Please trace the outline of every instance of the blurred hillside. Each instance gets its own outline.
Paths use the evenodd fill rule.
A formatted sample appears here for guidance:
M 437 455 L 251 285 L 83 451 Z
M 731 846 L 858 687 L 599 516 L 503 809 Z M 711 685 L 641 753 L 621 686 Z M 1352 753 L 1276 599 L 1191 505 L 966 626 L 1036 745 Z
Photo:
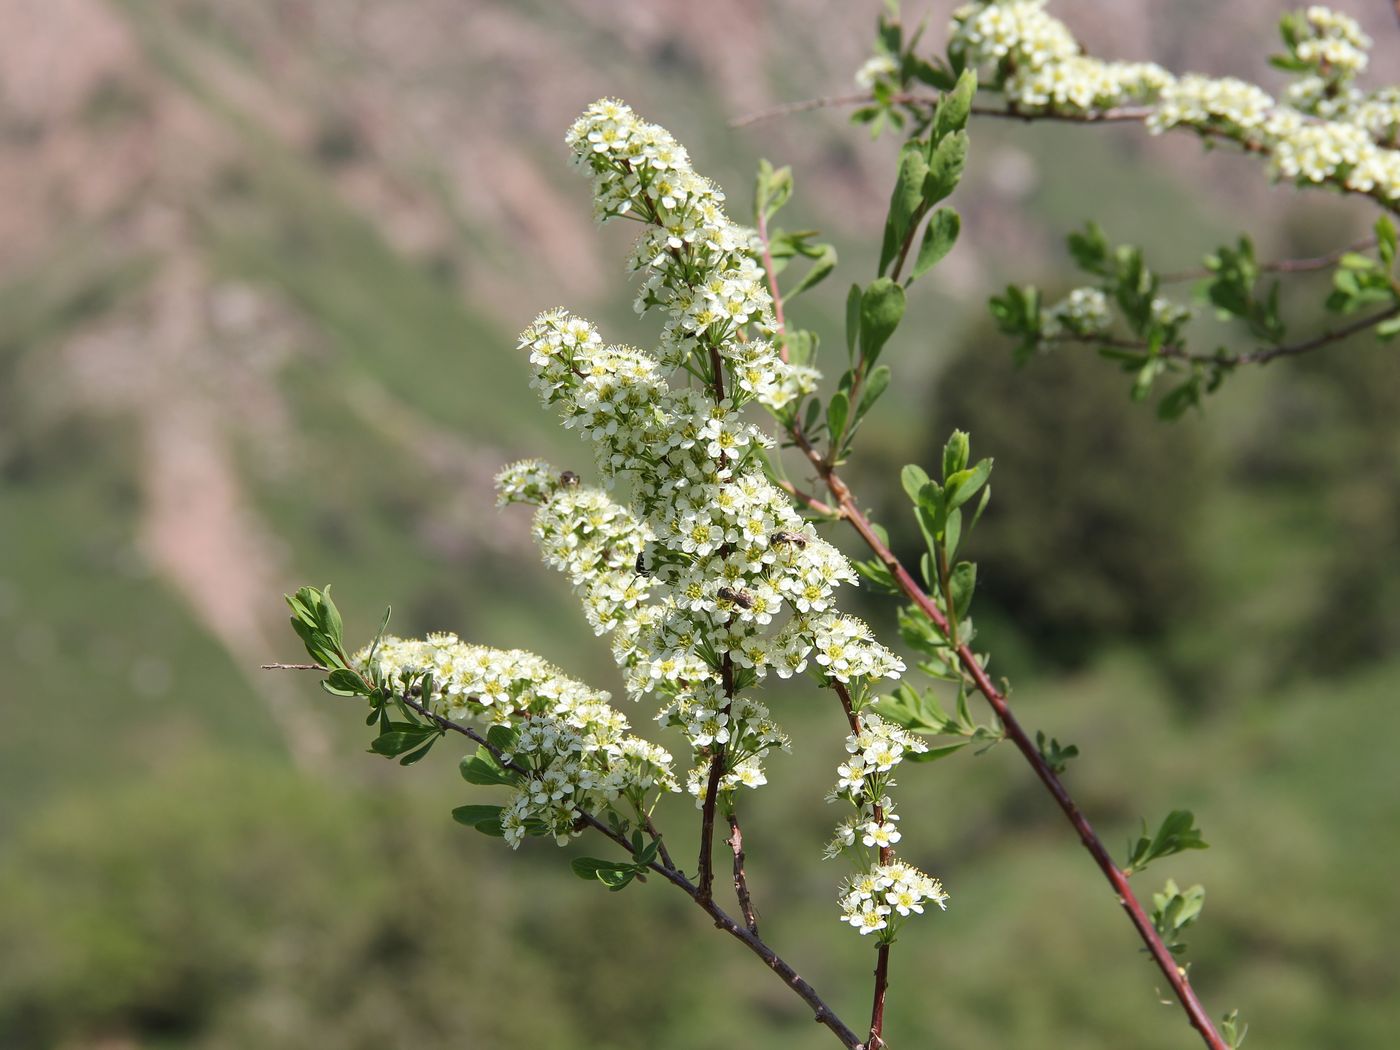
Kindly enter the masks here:
M 727 121 L 779 101 L 843 91 L 868 51 L 878 5 L 612 3 L 481 0 L 8 0 L 0 8 L 0 650 L 10 656 L 0 781 L 0 1047 L 348 1046 L 715 1047 L 744 1037 L 774 1047 L 813 1045 L 810 1021 L 654 885 L 613 898 L 576 883 L 544 847 L 513 857 L 449 823 L 464 795 L 446 757 L 405 772 L 364 755 L 355 715 L 303 682 L 257 672 L 262 661 L 298 657 L 279 596 L 301 583 L 331 581 L 359 637 L 391 602 L 398 631 L 450 628 L 480 642 L 538 647 L 573 673 L 615 685 L 614 673 L 562 584 L 537 565 L 523 516 L 494 510 L 489 477 L 506 459 L 537 453 L 577 466 L 581 451 L 537 409 L 513 335 L 540 310 L 563 302 L 642 342 L 622 273 L 627 231 L 593 227 L 585 183 L 563 165 L 562 131 L 589 100 L 615 94 L 673 130 L 744 215 L 758 157 L 795 167 L 794 221 L 822 226 L 842 250 L 842 273 L 798 307 L 836 345 L 842 286 L 869 273 L 894 150 L 825 111 L 733 132 Z M 1365 345 L 1236 379 L 1203 417 L 1167 428 L 1128 406 L 1118 376 L 1049 359 L 1018 373 L 984 319 L 986 297 L 1002 283 L 1060 272 L 1062 235 L 1091 214 L 1174 269 L 1247 228 L 1265 256 L 1332 249 L 1371 221 L 1355 204 L 1267 189 L 1254 163 L 1127 130 L 978 126 L 959 204 L 965 238 L 927 286 L 890 357 L 901 373 L 889 420 L 870 428 L 852 472 L 897 533 L 896 471 L 962 424 L 999 459 L 997 541 L 982 551 L 984 639 L 1033 723 L 1085 750 L 1071 778 L 1113 843 L 1171 805 L 1192 805 L 1217 849 L 1162 873 L 1209 886 L 1194 975 L 1211 1005 L 1242 1007 L 1263 1046 L 1380 1045 L 1397 1024 L 1397 969 L 1384 937 L 1400 920 L 1387 869 L 1400 855 L 1395 767 L 1400 515 L 1400 379 L 1391 358 Z M 891 1035 L 903 1045 L 1187 1047 L 1087 863 L 1011 754 L 998 750 L 909 773 L 942 814 L 917 847 L 954 892 L 954 910 L 901 958 Z M 819 986 L 864 990 L 868 958 L 834 921 L 834 872 L 814 864 L 829 821 L 808 802 L 827 789 L 837 725 L 796 691 L 776 702 L 798 745 L 755 808 L 751 866 L 777 942 Z M 1093 50 L 1278 83 L 1266 67 L 1279 3 L 1056 3 Z M 1349 2 L 1377 40 L 1373 70 L 1400 74 L 1400 33 L 1386 4 Z M 1109 421 L 1062 476 L 1027 464 L 1084 418 Z M 1064 514 L 1099 452 L 1107 464 L 1099 532 Z M 1123 538 L 1141 572 L 1098 553 Z M 952 5 L 934 5 L 933 41 Z

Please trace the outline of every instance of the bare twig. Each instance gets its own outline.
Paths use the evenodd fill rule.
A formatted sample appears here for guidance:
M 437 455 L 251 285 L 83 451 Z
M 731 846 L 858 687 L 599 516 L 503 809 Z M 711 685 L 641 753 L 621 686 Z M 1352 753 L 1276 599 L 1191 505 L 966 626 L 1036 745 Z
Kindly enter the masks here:
M 261 669 L 266 670 L 310 670 L 325 671 L 330 669 L 316 663 L 269 663 L 261 665 Z
M 868 93 L 850 94 L 829 96 L 784 103 L 754 112 L 730 121 L 730 127 L 739 128 L 777 118 L 820 109 L 872 103 L 872 96 Z
M 754 934 L 758 933 L 757 920 L 746 878 L 742 831 L 736 813 L 732 807 L 728 812 L 727 817 L 730 829 L 730 837 L 726 840 L 733 853 L 733 878 L 736 895 L 747 928 Z

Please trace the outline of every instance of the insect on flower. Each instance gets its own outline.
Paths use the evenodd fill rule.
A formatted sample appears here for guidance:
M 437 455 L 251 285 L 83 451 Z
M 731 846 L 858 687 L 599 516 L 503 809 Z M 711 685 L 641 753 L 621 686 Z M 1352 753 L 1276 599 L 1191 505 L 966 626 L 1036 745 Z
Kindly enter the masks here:
M 726 587 L 719 587 L 716 593 L 718 597 L 745 609 L 752 609 L 754 605 L 754 598 L 752 594 L 745 590 Z
M 771 541 L 773 545 L 789 544 L 804 550 L 808 542 L 806 538 L 800 534 L 784 530 L 774 534 Z

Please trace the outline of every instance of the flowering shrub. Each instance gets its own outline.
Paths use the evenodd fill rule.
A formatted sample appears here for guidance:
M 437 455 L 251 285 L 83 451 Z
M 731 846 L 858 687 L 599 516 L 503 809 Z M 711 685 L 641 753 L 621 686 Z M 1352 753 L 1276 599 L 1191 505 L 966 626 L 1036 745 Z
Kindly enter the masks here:
M 875 54 L 855 75 L 863 94 L 794 107 L 855 101 L 857 122 L 905 130 L 875 277 L 846 295 L 846 367 L 823 399 L 816 334 L 794 325 L 784 307 L 831 274 L 836 253 L 810 233 L 783 233 L 768 224 L 793 193 L 790 171 L 760 166 L 752 229 L 731 220 L 721 190 L 692 169 L 686 150 L 666 131 L 609 98 L 592 104 L 565 135 L 574 165 L 591 179 L 597 219 L 635 221 L 636 311 L 661 321 L 654 350 L 608 344 L 593 324 L 560 308 L 541 313 L 519 338 L 541 400 L 592 449 L 598 484 L 534 458 L 510 464 L 496 478 L 498 504 L 534 506 L 532 532 L 546 563 L 567 576 L 595 633 L 608 638 L 630 700 L 686 748 L 684 773 L 664 748 L 635 736 L 608 696 L 564 675 L 535 654 L 472 646 L 447 633 L 408 641 L 385 635 L 350 655 L 329 592 L 306 587 L 290 598 L 292 621 L 331 692 L 368 702 L 376 752 L 411 764 L 450 732 L 477 743 L 460 768 L 468 783 L 509 789 L 503 805 L 464 804 L 453 817 L 514 847 L 536 835 L 564 844 L 588 832 L 622 849 L 613 859 L 575 858 L 574 873 L 615 890 L 652 876 L 676 886 L 770 967 L 847 1048 L 882 1047 L 891 947 L 908 919 L 949 905 L 941 880 L 897 857 L 901 826 L 894 795 L 898 767 L 1010 740 L 1064 812 L 1207 1047 L 1238 1046 L 1245 1031 L 1234 1015 L 1211 1022 L 1177 958 L 1204 902 L 1204 889 L 1169 883 L 1144 907 L 1128 880 L 1162 857 L 1206 846 L 1190 812 L 1174 810 L 1115 863 L 1060 779 L 1078 749 L 1022 727 L 972 644 L 977 567 L 957 554 L 989 501 L 991 460 L 973 461 L 967 434 L 954 432 L 933 471 L 910 464 L 900 478 L 927 546 L 919 578 L 901 564 L 840 473 L 858 430 L 892 380 L 880 355 L 902 320 L 907 289 L 953 249 L 962 221 L 944 205 L 963 173 L 971 115 L 1086 122 L 1141 121 L 1153 134 L 1184 127 L 1266 157 L 1273 177 L 1358 195 L 1390 213 L 1400 208 L 1400 92 L 1356 87 L 1370 43 L 1353 20 L 1316 6 L 1283 20 L 1287 51 L 1276 63 L 1298 76 L 1282 102 L 1240 80 L 1175 75 L 1152 63 L 1104 61 L 1088 55 L 1042 0 L 988 0 L 955 11 L 945 57 L 925 57 L 893 16 L 881 20 Z M 1291 344 L 1247 239 L 1208 257 L 1203 294 L 1216 310 L 1240 319 L 1265 347 L 1235 354 L 1184 349 L 1193 309 L 1170 298 L 1136 247 L 1112 247 L 1094 225 L 1070 240 L 1076 263 L 1095 279 L 1046 309 L 1035 289 L 1010 288 L 991 308 L 1024 355 L 1075 342 L 1093 345 L 1134 372 L 1136 396 L 1173 371 L 1182 381 L 1161 402 L 1162 415 L 1179 415 L 1239 365 L 1312 350 L 1366 328 L 1385 338 L 1400 329 L 1395 228 L 1383 214 L 1372 241 L 1320 263 L 1338 266 L 1331 309 L 1382 306 L 1343 330 Z M 764 786 L 789 742 L 760 696 L 768 679 L 809 679 L 839 703 L 849 728 L 828 801 L 849 806 L 824 854 L 851 865 L 836 893 L 839 917 L 877 948 L 869 1035 L 859 1036 L 761 937 L 746 878 L 740 814 L 748 790 Z M 901 598 L 900 634 L 913 668 L 839 607 L 840 588 L 859 582 Z M 691 876 L 653 819 L 659 797 L 686 791 L 699 811 L 699 854 Z M 714 900 L 714 828 L 728 824 L 738 918 Z M 854 529 L 873 557 L 852 563 L 818 530 L 840 520 Z M 826 491 L 809 493 L 785 475 L 781 450 L 792 449 Z M 976 692 L 992 707 L 992 722 L 974 720 L 967 701 Z M 1001 94 L 1004 106 L 974 106 L 977 90 Z M 783 293 L 779 277 L 801 263 L 806 272 Z

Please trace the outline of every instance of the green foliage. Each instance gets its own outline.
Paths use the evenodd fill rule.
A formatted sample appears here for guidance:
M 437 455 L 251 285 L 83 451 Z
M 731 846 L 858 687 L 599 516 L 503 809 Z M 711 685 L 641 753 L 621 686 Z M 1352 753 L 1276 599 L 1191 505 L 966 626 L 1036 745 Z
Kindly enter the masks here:
M 1036 740 L 1038 752 L 1048 768 L 1057 775 L 1061 775 L 1067 770 L 1069 762 L 1079 756 L 1079 748 L 1073 744 L 1062 746 L 1058 740 L 1052 737 L 1047 740 L 1046 734 L 1042 731 L 1037 731 Z
M 1153 905 L 1152 918 L 1154 926 L 1169 951 L 1177 955 L 1184 953 L 1186 945 L 1180 938 L 1182 933 L 1199 918 L 1205 899 L 1205 889 L 1199 883 L 1181 891 L 1174 880 L 1168 878 L 1163 891 L 1153 894 Z
M 1156 832 L 1149 837 L 1145 820 L 1142 826 L 1143 834 L 1129 844 L 1128 859 L 1122 870 L 1130 875 L 1143 870 L 1153 861 L 1187 850 L 1206 849 L 1207 845 L 1195 825 L 1193 813 L 1186 810 L 1173 810 L 1164 820 Z
M 969 141 L 965 129 L 976 84 L 975 76 L 966 72 L 940 100 L 926 129 L 928 138 L 911 137 L 902 148 L 883 235 L 878 271 L 882 278 L 893 266 L 892 277 L 898 279 L 921 225 L 936 205 L 952 193 L 963 175 Z M 959 233 L 960 221 L 956 212 L 946 208 L 933 212 L 905 286 L 929 270 L 949 252 Z
M 998 498 L 986 507 L 975 534 L 966 540 L 966 557 L 989 568 L 978 576 L 979 594 L 1014 622 L 1045 658 L 1072 666 L 1108 640 L 1155 636 L 1192 605 L 1204 587 L 1199 549 L 1200 508 L 1213 496 L 1213 476 L 1202 453 L 1200 428 L 1184 427 L 1167 437 L 1160 424 L 1134 410 L 1113 374 L 1092 358 L 1070 352 L 1039 358 L 1020 370 L 1005 355 L 989 353 L 976 330 L 940 377 L 931 397 L 933 420 L 976 434 L 979 448 L 996 461 Z M 896 550 L 909 551 L 916 536 L 896 531 Z M 944 451 L 930 442 L 922 459 L 941 457 Z M 970 489 L 962 483 L 955 499 L 962 500 Z
M 768 230 L 768 255 L 772 263 L 771 278 L 775 281 L 795 259 L 806 259 L 810 265 L 795 285 L 780 294 L 784 300 L 791 300 L 819 284 L 834 271 L 838 258 L 835 245 L 818 241 L 819 231 L 807 230 L 791 232 L 776 228 Z M 755 223 L 767 228 L 767 224 L 790 199 L 794 190 L 794 180 L 789 166 L 774 169 L 769 161 L 760 159 L 755 188 Z
M 1243 1045 L 1248 1031 L 1248 1024 L 1239 1020 L 1239 1010 L 1233 1010 L 1223 1017 L 1221 1023 L 1221 1034 L 1225 1039 L 1228 1046 L 1233 1050 Z
M 347 667 L 343 652 L 342 623 L 340 615 L 331 599 L 328 585 L 322 592 L 310 587 L 303 587 L 293 595 L 283 596 L 293 613 L 291 620 L 293 628 L 302 640 L 309 654 L 316 663 L 331 669 L 343 669 Z M 337 680 L 327 679 L 327 691 L 341 690 L 340 695 L 356 695 L 355 691 L 344 691 L 343 676 Z
M 571 869 L 577 877 L 583 880 L 600 882 L 612 892 L 621 891 L 634 880 L 645 881 L 645 874 L 656 858 L 660 845 L 660 840 L 656 839 L 646 842 L 639 831 L 633 833 L 632 842 L 633 859 L 631 863 L 609 861 L 586 857 L 576 858 L 571 862 Z
M 1164 280 L 1147 265 L 1141 248 L 1131 245 L 1111 247 L 1101 227 L 1092 222 L 1068 237 L 1068 252 L 1078 268 L 1096 280 L 1087 290 L 1103 293 L 1116 309 L 1116 318 L 1085 317 L 1063 304 L 1044 310 L 1038 290 L 1013 286 L 990 300 L 989 309 L 1000 330 L 1016 339 L 1013 355 L 1020 364 L 1062 342 L 1084 343 L 1134 377 L 1130 390 L 1132 400 L 1146 400 L 1159 380 L 1169 376 L 1174 382 L 1156 404 L 1160 418 L 1177 420 L 1219 387 L 1240 365 L 1265 361 L 1273 355 L 1314 348 L 1312 342 L 1286 344 L 1291 326 L 1283 311 L 1282 282 L 1264 274 L 1288 269 L 1259 263 L 1252 241 L 1244 235 L 1204 257 L 1205 276 L 1197 283 L 1196 298 L 1224 322 L 1237 322 L 1256 344 L 1248 351 L 1234 352 L 1222 347 L 1208 354 L 1192 350 L 1188 343 L 1190 311 L 1165 297 Z M 1400 331 L 1400 282 L 1394 275 L 1395 231 L 1389 216 L 1382 216 L 1375 225 L 1375 257 L 1356 250 L 1336 256 L 1332 291 L 1323 304 L 1331 312 L 1347 314 L 1379 305 L 1384 309 L 1368 319 L 1376 337 L 1387 340 Z M 1314 338 L 1319 347 L 1340 337 L 1329 330 Z M 1113 330 L 1121 324 L 1128 335 Z

